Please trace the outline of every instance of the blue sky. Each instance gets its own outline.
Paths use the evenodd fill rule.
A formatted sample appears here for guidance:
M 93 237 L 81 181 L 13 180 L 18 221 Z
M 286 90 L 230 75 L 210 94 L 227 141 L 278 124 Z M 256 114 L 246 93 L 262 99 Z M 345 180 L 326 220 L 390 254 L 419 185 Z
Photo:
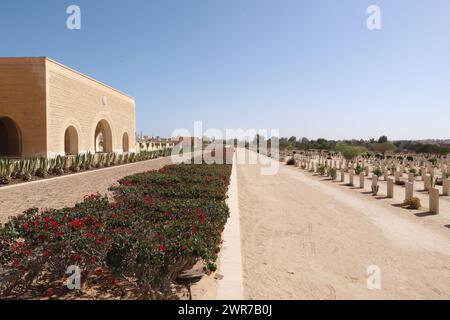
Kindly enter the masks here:
M 137 131 L 168 137 L 175 128 L 192 129 L 194 120 L 203 120 L 205 128 L 279 128 L 282 136 L 341 138 L 377 138 L 384 133 L 393 139 L 450 138 L 450 0 L 414 0 L 310 0 L 134 0 L 130 1 L 108 0 L 39 0 L 2 0 L 0 6 L 0 56 L 47 56 L 134 96 L 137 103 Z M 366 8 L 372 4 L 380 5 L 382 15 L 382 31 L 369 31 L 366 27 Z M 82 14 L 82 30 L 69 31 L 66 27 L 66 7 L 71 4 L 80 5 Z

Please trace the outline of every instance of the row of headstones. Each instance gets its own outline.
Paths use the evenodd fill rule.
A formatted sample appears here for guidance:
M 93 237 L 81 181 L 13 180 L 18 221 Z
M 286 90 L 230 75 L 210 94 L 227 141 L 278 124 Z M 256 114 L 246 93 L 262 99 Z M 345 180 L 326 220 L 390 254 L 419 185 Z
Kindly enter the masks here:
M 344 162 L 346 166 L 350 166 L 359 163 L 364 167 L 368 164 L 372 164 L 377 165 L 381 167 L 390 167 L 395 166 L 399 171 L 404 172 L 406 168 L 426 168 L 427 171 L 430 172 L 434 170 L 440 170 L 443 174 L 450 173 L 450 159 L 438 158 L 435 166 L 423 156 L 416 156 L 414 161 L 406 160 L 400 160 L 396 158 L 387 159 L 381 160 L 373 157 L 371 158 L 365 158 L 363 157 L 359 158 L 355 161 L 349 163 L 343 159 L 338 157 L 340 165 L 341 166 Z M 315 154 L 311 155 L 296 155 L 301 159 L 318 159 L 318 164 L 323 165 L 328 164 L 330 167 L 334 161 L 334 167 L 336 167 L 336 159 L 328 159 L 331 157 L 325 157 L 320 155 Z
M 440 196 L 440 192 L 438 188 L 431 186 L 430 181 L 430 177 L 428 174 L 425 181 L 425 189 L 429 194 L 429 212 L 435 214 L 439 214 L 440 207 L 439 204 Z M 414 180 L 410 179 L 405 184 L 405 202 L 411 200 L 414 196 Z M 395 180 L 392 178 L 387 178 L 387 198 L 394 198 L 394 190 Z M 444 179 L 443 184 L 443 196 L 450 196 L 450 179 Z M 360 188 L 364 188 L 365 179 L 365 175 L 366 174 L 362 173 L 359 175 L 360 179 Z M 376 174 L 372 178 L 372 187 L 378 186 L 379 178 Z M 353 169 L 350 173 L 350 180 L 349 185 L 354 185 L 354 173 Z M 341 181 L 344 182 L 344 172 L 342 169 L 341 174 Z
M 371 163 L 374 168 L 381 170 L 384 174 L 386 181 L 390 170 L 392 175 L 395 175 L 397 182 L 402 177 L 404 172 L 408 173 L 410 180 L 415 178 L 414 174 L 405 170 L 406 168 L 410 169 L 414 168 L 417 172 L 418 167 L 417 167 L 412 164 L 407 165 L 409 166 L 400 165 L 394 161 L 390 163 L 388 162 L 383 163 L 377 162 L 374 163 L 366 162 L 365 159 L 358 164 L 363 166 L 367 177 L 370 170 L 369 166 Z M 422 180 L 425 181 L 427 173 L 429 173 L 433 180 L 438 174 L 438 170 L 440 170 L 442 179 L 445 179 L 450 173 L 450 166 L 444 165 L 435 167 L 428 163 L 428 165 L 419 167 L 422 175 Z M 343 160 L 326 159 L 319 157 L 316 163 L 318 165 L 325 165 L 329 168 L 335 168 L 340 170 L 344 167 L 347 172 L 352 169 L 355 169 L 356 162 L 350 162 Z M 306 157 L 296 158 L 298 165 L 304 167 L 308 166 L 310 161 L 315 161 L 314 158 L 307 159 Z
M 372 164 L 389 167 L 394 166 L 403 170 L 407 168 L 420 167 L 425 167 L 429 171 L 435 168 L 435 169 L 447 172 L 450 168 L 450 164 L 445 160 L 437 161 L 439 162 L 435 165 L 428 161 L 427 162 L 421 161 L 413 161 L 401 162 L 400 160 L 392 159 L 385 160 L 381 160 L 374 158 L 360 158 L 350 162 L 343 159 L 338 158 L 339 163 L 344 163 L 349 166 L 351 165 L 362 164 L 362 166 L 366 166 L 368 164 Z M 304 157 L 304 156 L 299 159 L 317 159 L 318 163 L 322 165 L 330 165 L 338 161 L 335 159 L 330 159 L 318 156 L 319 157 Z
M 434 168 L 431 168 L 430 173 L 432 174 L 427 174 L 428 169 L 425 167 L 421 167 L 422 177 L 424 184 L 424 188 L 429 194 L 429 203 L 430 213 L 439 214 L 439 204 L 440 192 L 438 188 L 434 187 L 432 182 L 434 178 Z M 401 169 L 394 172 L 395 179 L 389 178 L 389 171 L 385 168 L 381 169 L 384 173 L 384 180 L 387 181 L 387 198 L 394 198 L 394 185 L 400 183 L 403 173 Z M 296 165 L 301 167 L 307 171 L 316 172 L 319 165 L 325 165 L 325 163 L 320 161 L 316 162 L 312 160 L 298 160 L 297 158 Z M 405 201 L 412 199 L 414 195 L 414 187 L 415 175 L 412 173 L 408 173 L 408 182 L 405 183 Z M 450 179 L 443 177 L 443 196 L 450 196 Z M 365 181 L 365 177 L 369 175 L 370 168 L 366 165 L 364 172 L 359 173 L 360 183 L 360 188 L 364 188 Z M 354 168 L 349 169 L 347 165 L 347 167 L 350 177 L 349 185 L 353 186 L 355 173 Z M 341 176 L 341 182 L 345 181 L 345 170 L 342 165 L 343 162 L 339 162 L 339 168 Z M 375 173 L 372 177 L 372 187 L 377 187 L 378 185 L 379 178 Z M 330 160 L 330 163 L 327 162 L 327 167 L 337 169 L 337 164 L 336 160 Z
M 374 166 L 384 167 L 388 167 L 390 168 L 394 167 L 401 172 L 405 172 L 407 168 L 412 168 L 425 167 L 428 172 L 435 170 L 439 170 L 443 173 L 449 172 L 450 168 L 447 162 L 450 160 L 443 159 L 438 162 L 436 166 L 433 166 L 431 162 L 417 161 L 408 161 L 404 163 L 397 159 L 381 160 L 374 158 L 366 159 L 368 158 L 361 158 L 351 162 L 346 161 L 343 159 L 338 157 L 339 164 L 339 168 L 345 163 L 346 168 L 353 167 L 357 164 L 364 166 L 364 167 L 371 164 Z M 329 166 L 337 167 L 337 162 L 336 158 L 332 159 L 320 156 L 314 155 L 313 156 L 297 155 L 297 160 L 313 160 L 317 159 L 318 164 L 323 165 L 327 164 Z
M 320 159 L 317 163 L 312 160 L 304 160 L 304 159 L 296 162 L 298 166 L 300 166 L 308 170 L 316 172 L 318 165 L 327 165 L 327 168 L 333 168 L 341 170 L 343 167 L 343 162 L 339 160 L 339 166 L 336 160 L 330 160 L 323 163 Z M 421 167 L 420 169 L 422 177 L 422 181 L 424 181 L 425 185 L 425 189 L 427 192 L 432 185 L 437 175 L 436 168 L 432 167 L 429 168 L 425 167 Z M 403 166 L 398 167 L 391 167 L 391 175 L 395 176 L 395 181 L 396 183 L 402 180 L 403 174 L 406 170 Z M 373 168 L 380 170 L 384 176 L 384 180 L 387 181 L 389 174 L 389 166 L 380 166 L 380 164 L 376 164 Z M 345 163 L 345 171 L 353 170 L 355 169 L 354 164 L 350 163 Z M 408 182 L 412 182 L 415 181 L 415 174 L 411 172 L 408 172 Z M 364 167 L 365 176 L 369 176 L 370 170 L 369 164 Z M 441 179 L 445 181 L 447 172 L 445 169 L 442 173 Z

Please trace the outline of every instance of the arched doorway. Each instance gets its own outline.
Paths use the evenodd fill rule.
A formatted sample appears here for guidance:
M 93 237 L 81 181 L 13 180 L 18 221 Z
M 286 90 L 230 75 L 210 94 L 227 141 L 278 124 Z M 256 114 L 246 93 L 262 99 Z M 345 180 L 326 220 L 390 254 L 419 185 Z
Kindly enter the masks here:
M 129 137 L 127 133 L 125 132 L 123 135 L 122 142 L 123 152 L 125 153 L 129 152 Z
M 108 153 L 112 152 L 112 133 L 111 128 L 109 124 L 106 120 L 102 120 L 97 124 L 94 137 L 95 147 L 95 152 L 98 153 Z
M 17 125 L 11 118 L 7 117 L 0 117 L 0 156 L 5 157 L 21 157 L 22 149 L 21 133 Z
M 76 155 L 79 153 L 78 146 L 78 135 L 77 131 L 74 126 L 70 126 L 66 129 L 64 138 L 65 144 L 65 154 L 68 155 Z

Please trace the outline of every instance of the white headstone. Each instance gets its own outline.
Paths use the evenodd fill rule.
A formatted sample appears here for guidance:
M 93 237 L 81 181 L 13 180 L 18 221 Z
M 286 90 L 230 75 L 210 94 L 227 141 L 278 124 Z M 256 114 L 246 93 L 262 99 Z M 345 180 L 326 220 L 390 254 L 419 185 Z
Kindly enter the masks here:
M 429 191 L 431 187 L 431 176 L 428 174 L 426 174 L 424 178 L 424 189 L 425 191 Z
M 394 179 L 390 178 L 388 178 L 387 183 L 387 197 L 390 198 L 394 198 Z
M 447 179 L 443 179 L 443 195 L 445 196 L 449 196 L 450 190 L 450 180 L 448 177 Z
M 440 195 L 439 193 L 439 189 L 435 188 L 431 188 L 430 191 L 429 200 L 430 204 L 429 202 L 430 213 L 437 214 L 439 214 L 439 199 Z
M 408 201 L 412 199 L 413 197 L 414 183 L 412 182 L 408 182 L 406 183 L 405 194 L 405 201 Z

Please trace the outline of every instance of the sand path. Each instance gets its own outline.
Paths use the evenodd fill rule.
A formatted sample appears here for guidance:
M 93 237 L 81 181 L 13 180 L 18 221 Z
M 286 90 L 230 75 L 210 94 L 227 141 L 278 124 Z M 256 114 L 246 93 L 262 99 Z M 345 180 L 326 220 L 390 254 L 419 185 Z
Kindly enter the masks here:
M 377 199 L 358 190 L 325 180 L 297 168 L 282 165 L 276 176 L 260 176 L 260 165 L 238 165 L 239 208 L 240 212 L 245 297 L 251 299 L 450 299 L 450 229 L 445 227 L 450 221 L 444 216 L 416 216 L 412 212 L 392 206 L 396 200 Z M 381 271 L 381 290 L 369 290 L 367 286 L 367 267 L 377 265 Z

